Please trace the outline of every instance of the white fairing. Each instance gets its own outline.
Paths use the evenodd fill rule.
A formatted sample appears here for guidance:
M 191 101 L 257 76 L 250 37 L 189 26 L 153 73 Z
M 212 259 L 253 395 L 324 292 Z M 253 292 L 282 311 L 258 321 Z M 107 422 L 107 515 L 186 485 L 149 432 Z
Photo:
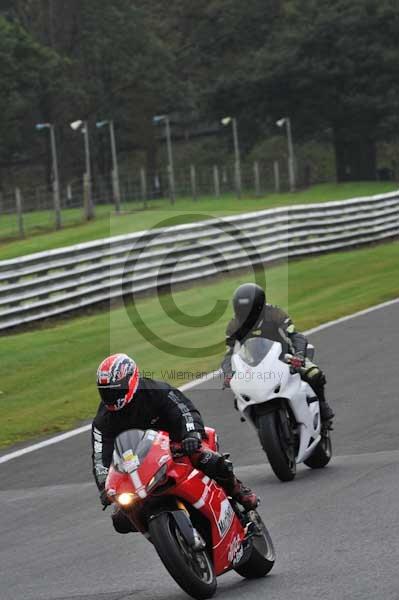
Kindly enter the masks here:
M 286 399 L 290 405 L 299 427 L 299 434 L 300 442 L 296 462 L 301 463 L 310 456 L 320 440 L 320 423 L 319 404 L 313 391 L 307 383 L 303 382 L 298 373 L 291 374 L 289 365 L 281 360 L 282 348 L 281 343 L 268 341 L 270 348 L 262 360 L 257 364 L 252 366 L 245 360 L 246 344 L 237 347 L 232 357 L 232 368 L 234 373 L 231 383 L 231 388 L 236 398 L 238 409 L 251 421 L 249 407 L 255 405 L 262 404 L 278 398 Z M 307 398 L 314 399 L 309 405 Z

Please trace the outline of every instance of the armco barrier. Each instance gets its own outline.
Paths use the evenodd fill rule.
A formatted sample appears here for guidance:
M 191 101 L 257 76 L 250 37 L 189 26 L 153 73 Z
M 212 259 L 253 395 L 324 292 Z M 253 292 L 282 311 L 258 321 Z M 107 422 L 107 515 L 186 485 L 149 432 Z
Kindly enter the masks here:
M 30 255 L 0 262 L 0 331 L 23 324 L 76 310 L 109 299 L 132 293 L 201 278 L 232 270 L 285 258 L 331 251 L 399 236 L 399 191 L 387 194 L 335 202 L 277 208 L 159 229 L 105 239 Z

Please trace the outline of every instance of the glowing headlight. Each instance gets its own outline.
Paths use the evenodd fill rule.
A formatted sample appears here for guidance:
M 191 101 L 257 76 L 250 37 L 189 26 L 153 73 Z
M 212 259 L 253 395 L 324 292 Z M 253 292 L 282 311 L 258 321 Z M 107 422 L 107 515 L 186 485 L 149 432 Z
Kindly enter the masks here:
M 131 493 L 123 493 L 116 497 L 117 503 L 123 506 L 128 506 L 133 503 L 135 498 L 135 494 Z

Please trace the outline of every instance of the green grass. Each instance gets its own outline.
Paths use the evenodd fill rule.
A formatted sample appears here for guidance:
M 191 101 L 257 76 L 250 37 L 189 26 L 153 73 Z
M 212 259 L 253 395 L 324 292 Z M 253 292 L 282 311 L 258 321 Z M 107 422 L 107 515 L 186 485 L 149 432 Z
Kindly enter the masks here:
M 123 206 L 125 212 L 118 216 L 112 213 L 112 206 L 98 206 L 95 220 L 88 223 L 82 223 L 82 213 L 80 209 L 69 209 L 63 211 L 64 230 L 52 231 L 54 220 L 50 211 L 30 213 L 24 216 L 26 239 L 19 240 L 13 239 L 17 234 L 17 224 L 14 216 L 0 214 L 0 260 L 93 240 L 147 229 L 158 225 L 170 217 L 177 216 L 182 223 L 205 218 L 212 215 L 219 216 L 294 204 L 329 201 L 387 192 L 396 189 L 397 185 L 390 182 L 362 182 L 342 184 L 321 184 L 295 194 L 272 194 L 259 198 L 247 196 L 239 200 L 230 194 L 220 198 L 210 197 L 203 197 L 194 202 L 190 199 L 178 199 L 173 207 L 167 200 L 150 201 L 146 210 L 142 209 L 142 203 L 130 203 Z
M 200 347 L 211 344 L 218 344 L 217 351 L 199 358 L 190 358 L 190 351 L 181 352 L 182 356 L 174 356 L 154 347 L 150 341 L 143 339 L 129 320 L 126 310 L 120 307 L 107 312 L 61 321 L 34 331 L 1 337 L 0 363 L 2 368 L 0 400 L 3 404 L 0 445 L 4 446 L 40 435 L 65 430 L 92 416 L 98 403 L 95 381 L 95 374 L 98 363 L 111 352 L 122 351 L 132 354 L 138 362 L 142 372 L 153 373 L 156 378 L 165 378 L 179 385 L 190 376 L 167 376 L 166 372 L 175 369 L 196 373 L 210 371 L 218 367 L 224 348 L 224 330 L 231 311 L 230 306 L 216 323 L 202 327 L 189 327 L 180 325 L 165 316 L 156 297 L 139 299 L 137 306 L 144 320 L 164 339 L 177 345 Z M 287 308 L 301 330 L 399 296 L 399 242 L 343 253 L 336 253 L 267 269 L 267 292 L 269 300 Z M 229 299 L 234 289 L 242 282 L 253 279 L 253 275 L 242 273 L 176 292 L 173 297 L 178 308 L 194 317 L 209 312 L 218 299 Z

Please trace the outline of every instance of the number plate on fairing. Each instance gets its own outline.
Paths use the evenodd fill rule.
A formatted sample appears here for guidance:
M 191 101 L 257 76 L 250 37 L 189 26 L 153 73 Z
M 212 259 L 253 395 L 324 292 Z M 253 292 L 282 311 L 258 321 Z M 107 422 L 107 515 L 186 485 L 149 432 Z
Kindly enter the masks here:
M 224 537 L 229 530 L 233 521 L 234 517 L 234 512 L 232 506 L 227 498 L 221 502 L 221 512 L 219 518 L 217 522 L 218 529 L 221 537 Z
M 124 467 L 129 473 L 137 469 L 140 465 L 140 461 L 137 455 L 133 453 L 133 452 L 130 448 L 130 450 L 124 452 L 123 455 L 123 461 Z

